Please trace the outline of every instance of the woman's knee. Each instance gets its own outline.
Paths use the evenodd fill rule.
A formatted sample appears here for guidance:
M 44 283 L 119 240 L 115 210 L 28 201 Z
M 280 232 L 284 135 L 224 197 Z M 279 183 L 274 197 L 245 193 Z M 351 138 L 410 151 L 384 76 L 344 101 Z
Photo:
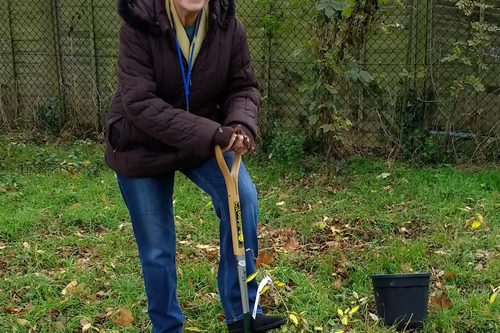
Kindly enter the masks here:
M 250 178 L 251 177 L 245 176 L 247 177 L 241 177 L 239 183 L 238 188 L 240 200 L 240 205 L 248 207 L 253 207 L 257 208 L 257 191 L 253 183 Z

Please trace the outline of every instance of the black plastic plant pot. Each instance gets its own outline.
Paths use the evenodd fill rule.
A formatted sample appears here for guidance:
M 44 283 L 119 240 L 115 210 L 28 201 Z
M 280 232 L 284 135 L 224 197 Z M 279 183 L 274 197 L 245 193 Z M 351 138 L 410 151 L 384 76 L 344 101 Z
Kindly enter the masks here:
M 384 320 L 385 325 L 390 326 L 395 326 L 398 331 L 403 330 L 417 329 L 422 327 L 424 321 L 427 317 L 428 303 L 428 292 L 431 273 L 413 273 L 411 274 L 389 274 L 371 275 L 373 286 L 378 316 Z

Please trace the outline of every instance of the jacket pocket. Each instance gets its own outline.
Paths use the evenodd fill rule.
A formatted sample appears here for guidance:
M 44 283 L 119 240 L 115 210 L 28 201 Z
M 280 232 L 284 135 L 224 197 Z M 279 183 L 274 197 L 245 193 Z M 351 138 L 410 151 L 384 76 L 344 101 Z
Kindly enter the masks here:
M 122 116 L 114 117 L 108 120 L 107 129 L 107 139 L 114 152 L 124 151 L 127 146 L 128 138 L 130 135 L 130 126 L 129 122 L 126 117 Z

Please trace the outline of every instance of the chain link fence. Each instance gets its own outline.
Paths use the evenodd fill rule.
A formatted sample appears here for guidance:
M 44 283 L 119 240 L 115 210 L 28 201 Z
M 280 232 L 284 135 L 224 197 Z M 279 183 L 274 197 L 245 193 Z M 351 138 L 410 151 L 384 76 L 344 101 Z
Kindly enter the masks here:
M 279 140 L 301 144 L 306 150 L 325 144 L 322 135 L 329 130 L 344 133 L 334 137 L 336 147 L 351 154 L 404 154 L 434 157 L 438 154 L 492 159 L 498 157 L 500 129 L 500 4 L 495 0 L 396 0 L 380 1 L 370 26 L 356 26 L 364 31 L 364 41 L 349 41 L 358 46 L 347 69 L 334 75 L 324 86 L 332 91 L 333 101 L 327 108 L 336 114 L 335 123 L 319 122 L 313 115 L 320 106 L 308 99 L 307 92 L 318 80 L 317 62 L 321 62 L 310 50 L 320 39 L 335 32 L 334 19 L 344 20 L 354 16 L 346 7 L 362 0 L 313 2 L 309 0 L 238 0 L 238 15 L 246 27 L 253 64 L 261 86 L 262 106 L 259 123 L 263 146 L 279 147 Z M 115 10 L 115 0 L 4 0 L 4 9 L 0 14 L 0 122 L 1 126 L 29 130 L 36 128 L 53 133 L 70 130 L 80 133 L 101 133 L 107 109 L 116 83 L 114 68 L 116 58 L 120 20 Z M 321 30 L 317 12 L 322 12 L 332 20 Z

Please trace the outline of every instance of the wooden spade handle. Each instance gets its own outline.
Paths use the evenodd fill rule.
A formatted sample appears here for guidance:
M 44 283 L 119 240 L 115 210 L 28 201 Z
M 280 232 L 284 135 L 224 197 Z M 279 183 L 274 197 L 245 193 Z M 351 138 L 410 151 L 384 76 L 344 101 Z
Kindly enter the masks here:
M 240 206 L 238 190 L 238 178 L 241 159 L 241 154 L 234 154 L 231 170 L 229 170 L 220 147 L 216 145 L 215 150 L 216 160 L 224 178 L 226 186 L 228 198 L 228 203 L 231 233 L 233 248 L 233 255 L 244 255 L 245 253 L 242 220 L 241 210 Z

